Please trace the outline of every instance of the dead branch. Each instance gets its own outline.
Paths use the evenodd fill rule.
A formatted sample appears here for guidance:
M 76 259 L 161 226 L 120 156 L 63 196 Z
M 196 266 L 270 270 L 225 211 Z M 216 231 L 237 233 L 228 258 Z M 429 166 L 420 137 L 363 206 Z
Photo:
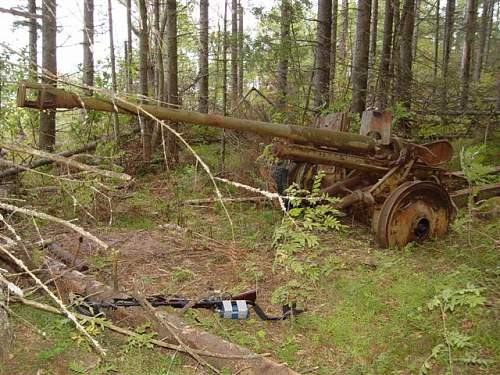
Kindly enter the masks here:
M 5 13 L 26 18 L 35 18 L 35 19 L 39 18 L 43 18 L 43 16 L 42 15 L 34 14 L 29 12 L 21 11 L 11 8 L 10 9 L 4 8 L 0 8 L 0 13 Z
M 284 365 L 259 356 L 247 349 L 227 341 L 218 336 L 199 330 L 188 325 L 177 315 L 161 311 L 156 312 L 167 322 L 178 338 L 195 353 L 203 355 L 200 351 L 205 351 L 208 347 L 212 351 L 219 354 L 209 356 L 208 362 L 213 366 L 221 368 L 228 367 L 235 371 L 245 367 L 250 367 L 243 373 L 250 374 L 296 375 L 297 373 Z M 62 263 L 51 260 L 47 265 L 48 272 L 53 275 L 64 273 L 56 282 L 58 289 L 63 293 L 76 293 L 81 295 L 98 294 L 102 297 L 106 294 L 108 298 L 113 298 L 112 288 L 76 271 L 64 272 L 68 269 Z M 107 312 L 109 319 L 124 321 L 130 320 L 137 324 L 147 320 L 145 316 L 141 315 L 137 309 L 126 309 L 120 308 L 116 310 L 111 310 Z M 163 340 L 168 340 L 175 350 L 184 351 L 171 333 Z
M 136 291 L 134 294 L 134 296 L 144 309 L 147 315 L 155 322 L 158 327 L 167 332 L 164 336 L 173 336 L 178 343 L 184 350 L 187 353 L 197 361 L 204 366 L 209 368 L 216 373 L 220 374 L 220 371 L 204 360 L 182 341 L 172 328 L 170 323 L 157 313 L 150 303 L 146 299 L 143 295 Z
M 22 260 L 16 257 L 6 249 L 0 245 L 0 249 L 3 253 L 9 257 L 16 263 L 18 267 L 22 269 L 49 295 L 51 299 L 53 299 L 60 308 L 62 313 L 75 324 L 76 327 L 83 335 L 89 342 L 94 349 L 102 356 L 106 356 L 106 353 L 100 345 L 85 329 L 80 323 L 74 315 L 74 314 L 69 311 L 61 300 L 40 280 L 37 276 L 32 273 Z
M 53 154 L 22 145 L 15 144 L 5 143 L 0 142 L 0 148 L 3 148 L 18 152 L 25 153 L 47 159 L 53 160 L 53 162 L 69 167 L 71 167 L 90 172 L 106 177 L 111 178 L 116 178 L 122 180 L 129 181 L 133 178 L 128 174 L 105 170 L 92 166 L 61 156 L 57 154 Z
M 48 220 L 60 224 L 69 228 L 102 247 L 105 250 L 109 250 L 110 246 L 92 234 L 88 232 L 82 228 L 66 220 L 44 213 L 37 211 L 0 202 L 0 209 L 15 213 L 19 213 L 30 216 L 39 218 L 43 220 Z
M 261 197 L 257 196 L 259 197 L 252 197 L 230 198 L 223 198 L 222 200 L 225 202 L 235 203 L 242 202 L 261 202 L 266 201 L 266 197 Z M 196 205 L 210 203 L 215 203 L 220 201 L 220 199 L 216 198 L 207 198 L 205 199 L 193 199 L 184 201 L 183 203 L 189 205 Z
M 35 169 L 42 166 L 50 164 L 56 161 L 53 159 L 47 158 L 43 158 L 32 162 L 28 165 L 22 165 L 12 166 L 11 162 L 8 162 L 5 160 L 0 159 L 0 165 L 4 164 L 4 165 L 12 167 L 0 172 L 0 179 L 12 176 L 31 169 Z M 53 155 L 67 158 L 78 154 L 90 151 L 95 149 L 99 142 L 105 140 L 104 137 L 103 139 L 91 142 L 73 150 L 69 150 L 59 153 Z
M 31 300 L 21 297 L 13 297 L 10 301 L 14 303 L 19 303 L 44 311 L 60 315 L 65 315 L 59 310 L 52 306 Z M 192 349 L 189 349 L 200 356 L 229 359 L 235 360 L 240 359 L 250 359 L 268 356 L 270 354 L 262 354 L 250 356 L 237 356 L 211 352 L 203 350 Z M 104 327 L 112 331 L 131 337 L 137 337 L 141 335 L 130 330 L 115 325 L 109 321 L 105 320 L 102 323 Z M 152 339 L 151 343 L 159 347 L 173 350 L 181 352 L 184 352 L 183 348 L 179 345 L 171 344 L 160 340 Z M 75 316 L 82 320 L 88 320 L 92 319 L 87 316 L 75 313 Z

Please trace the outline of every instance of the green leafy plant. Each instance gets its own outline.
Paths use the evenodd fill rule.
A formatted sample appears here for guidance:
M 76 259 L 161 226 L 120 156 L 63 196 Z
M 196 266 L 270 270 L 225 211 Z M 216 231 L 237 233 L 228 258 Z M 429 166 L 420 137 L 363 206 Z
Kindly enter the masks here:
M 146 322 L 140 326 L 135 329 L 136 336 L 132 336 L 128 338 L 127 342 L 124 349 L 125 353 L 129 353 L 131 351 L 135 349 L 142 348 L 152 349 L 154 346 L 151 341 L 157 336 L 157 332 L 148 332 L 149 328 L 151 328 L 151 322 Z
M 321 266 L 320 257 L 324 249 L 320 246 L 319 232 L 339 231 L 342 227 L 336 216 L 338 212 L 333 205 L 338 200 L 321 193 L 321 182 L 325 172 L 320 171 L 315 177 L 310 191 L 300 188 L 295 184 L 288 188 L 289 204 L 291 208 L 284 217 L 281 223 L 276 229 L 273 235 L 272 244 L 276 251 L 275 260 L 273 267 L 274 270 L 280 269 L 293 278 L 289 282 L 275 290 L 272 299 L 274 303 L 289 304 L 293 302 L 307 298 L 307 293 L 326 270 Z
M 490 360 L 478 357 L 476 353 L 469 351 L 473 349 L 472 337 L 456 330 L 449 331 L 446 322 L 446 313 L 452 314 L 459 308 L 466 308 L 470 309 L 484 305 L 486 298 L 480 294 L 484 293 L 485 288 L 476 287 L 469 283 L 465 288 L 457 290 L 449 288 L 446 288 L 430 300 L 427 305 L 428 310 L 440 309 L 443 328 L 443 341 L 434 346 L 430 354 L 421 365 L 419 373 L 422 375 L 428 374 L 432 367 L 434 362 L 438 362 L 442 358 L 447 360 L 450 372 L 452 374 L 453 358 L 458 353 L 460 362 L 469 365 L 476 365 L 485 366 L 489 364 Z

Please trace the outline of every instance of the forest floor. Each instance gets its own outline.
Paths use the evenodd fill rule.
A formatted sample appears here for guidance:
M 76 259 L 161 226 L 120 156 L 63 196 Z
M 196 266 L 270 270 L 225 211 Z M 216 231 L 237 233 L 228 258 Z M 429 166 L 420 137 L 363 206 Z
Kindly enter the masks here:
M 445 238 L 396 250 L 381 250 L 376 247 L 368 228 L 351 222 L 341 231 L 322 236 L 322 244 L 335 261 L 332 272 L 318 281 L 307 304 L 307 312 L 290 321 L 264 322 L 255 317 L 244 321 L 223 320 L 210 311 L 191 310 L 183 316 L 187 321 L 259 353 L 270 353 L 275 360 L 285 362 L 300 373 L 329 374 L 416 374 L 421 371 L 433 374 L 500 374 L 499 278 L 500 274 L 500 222 L 498 218 L 476 218 L 470 223 L 462 219 L 455 222 Z M 111 225 L 106 225 L 111 218 L 104 202 L 96 211 L 100 224 L 87 222 L 84 227 L 119 250 L 119 286 L 126 291 L 138 285 L 147 293 L 178 294 L 188 297 L 224 292 L 235 293 L 254 288 L 258 289 L 258 301 L 265 311 L 280 314 L 280 307 L 271 304 L 271 293 L 284 281 L 273 271 L 274 251 L 270 245 L 273 232 L 283 214 L 270 203 L 234 203 L 226 204 L 233 223 L 233 231 L 219 202 L 194 206 L 181 203 L 189 199 L 214 197 L 212 183 L 199 168 L 187 164 L 173 171 L 160 171 L 137 177 L 134 185 L 114 200 Z M 23 306 L 13 305 L 16 342 L 12 356 L 0 369 L 0 374 L 162 374 L 184 374 L 205 373 L 194 362 L 179 354 L 141 345 L 105 330 L 95 337 L 112 353 L 104 363 L 78 340 L 72 325 L 66 319 Z M 111 284 L 111 259 L 84 242 L 79 252 L 100 280 Z M 249 154 L 233 152 L 227 163 L 227 177 L 253 185 L 259 178 L 249 165 Z M 71 213 L 72 205 L 52 192 L 31 190 L 31 199 L 46 203 L 47 211 Z M 78 245 L 78 236 L 46 224 L 42 227 L 44 235 L 55 239 L 62 248 L 73 252 Z M 212 165 L 216 164 L 215 146 L 197 146 L 197 150 Z M 244 196 L 250 194 L 222 184 L 223 195 Z M 429 308 L 432 299 L 445 301 L 447 308 Z

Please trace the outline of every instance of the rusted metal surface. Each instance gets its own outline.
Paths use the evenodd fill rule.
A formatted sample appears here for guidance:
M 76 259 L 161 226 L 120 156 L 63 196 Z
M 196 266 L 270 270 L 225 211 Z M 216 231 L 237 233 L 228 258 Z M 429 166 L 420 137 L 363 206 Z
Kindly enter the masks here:
M 371 111 L 364 111 L 362 115 L 361 124 L 360 134 L 375 137 L 381 145 L 389 145 L 391 142 L 391 129 L 392 113 L 388 111 L 383 112 Z
M 430 238 L 443 236 L 446 232 L 450 221 L 453 215 L 453 206 L 449 194 L 442 186 L 430 181 L 410 181 L 402 184 L 392 191 L 384 202 L 378 215 L 376 237 L 378 244 L 382 247 L 402 247 L 411 242 L 423 242 Z
M 464 189 L 466 181 L 461 175 L 446 172 L 442 165 L 451 160 L 453 150 L 451 144 L 444 140 L 419 145 L 391 136 L 391 112 L 364 111 L 362 119 L 361 134 L 346 133 L 349 122 L 349 114 L 331 114 L 324 118 L 317 118 L 312 126 L 275 124 L 147 105 L 136 105 L 118 98 L 112 100 L 78 95 L 61 89 L 36 83 L 21 83 L 18 89 L 18 106 L 40 109 L 79 108 L 136 115 L 151 115 L 160 120 L 167 120 L 249 132 L 261 135 L 285 139 L 294 143 L 275 142 L 272 149 L 273 156 L 286 161 L 282 164 L 282 188 L 294 182 L 309 190 L 319 169 L 327 173 L 323 181 L 322 192 L 342 198 L 335 208 L 348 210 L 352 213 L 363 212 L 365 219 L 371 218 L 377 241 L 381 247 L 403 246 L 412 241 L 422 242 L 429 238 L 444 235 L 453 214 L 453 205 L 447 190 L 455 190 L 451 195 L 457 205 L 463 205 L 472 190 Z M 500 194 L 500 183 L 480 188 L 479 199 Z
M 369 154 L 376 154 L 376 143 L 372 138 L 361 135 L 303 126 L 271 123 L 241 119 L 212 114 L 206 114 L 143 104 L 139 106 L 121 99 L 111 100 L 77 95 L 61 89 L 41 84 L 24 82 L 18 86 L 17 106 L 42 109 L 69 108 L 84 108 L 101 111 L 144 115 L 149 114 L 161 120 L 169 120 L 175 122 L 182 122 L 220 128 L 243 131 L 262 135 L 287 139 L 304 144 L 310 144 L 341 149 L 350 152 Z M 27 99 L 34 94 L 34 100 Z
M 449 141 L 445 140 L 441 140 L 421 145 L 415 145 L 414 150 L 416 155 L 425 165 L 430 166 L 436 166 L 448 163 L 452 159 L 453 153 L 453 148 Z
M 383 161 L 376 160 L 354 155 L 315 148 L 307 146 L 292 144 L 285 144 L 277 142 L 273 146 L 272 151 L 273 155 L 280 159 L 290 160 L 325 165 L 335 165 L 340 167 L 360 170 L 364 171 L 384 173 L 389 170 Z
M 338 113 L 331 113 L 326 116 L 319 116 L 315 117 L 312 126 L 316 128 L 324 128 L 329 129 L 335 131 L 343 132 L 348 131 L 350 120 L 349 114 L 344 112 Z

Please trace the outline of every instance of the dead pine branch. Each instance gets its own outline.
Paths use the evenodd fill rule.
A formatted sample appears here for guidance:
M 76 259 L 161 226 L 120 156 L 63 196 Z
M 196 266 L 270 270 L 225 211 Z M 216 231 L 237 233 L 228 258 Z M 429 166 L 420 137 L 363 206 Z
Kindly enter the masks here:
M 148 316 L 157 324 L 157 326 L 167 331 L 169 335 L 173 336 L 175 339 L 184 350 L 187 353 L 203 366 L 208 368 L 214 372 L 220 375 L 220 371 L 210 364 L 203 359 L 188 346 L 183 342 L 175 332 L 170 325 L 171 324 L 163 319 L 163 317 L 158 314 L 153 307 L 142 294 L 135 290 L 134 296 L 141 305 L 145 311 Z M 164 336 L 168 336 L 167 334 Z
M 24 171 L 28 171 L 46 165 L 56 162 L 53 158 L 43 158 L 34 161 L 28 165 L 16 165 L 12 162 L 8 162 L 5 160 L 0 159 L 0 166 L 3 164 L 11 168 L 6 169 L 0 173 L 0 179 L 13 176 L 18 174 Z M 61 157 L 68 158 L 75 155 L 94 150 L 100 141 L 105 141 L 107 137 L 86 144 L 78 148 L 62 152 L 52 155 Z
M 82 236 L 97 244 L 105 250 L 109 250 L 110 246 L 92 234 L 88 232 L 82 228 L 68 221 L 45 213 L 37 211 L 0 202 L 0 209 L 2 209 L 14 213 L 21 213 L 21 214 L 57 223 L 67 227 L 78 233 Z
M 1 251 L 15 262 L 17 266 L 26 272 L 49 296 L 53 300 L 54 300 L 61 310 L 62 313 L 75 324 L 75 326 L 83 335 L 87 339 L 91 346 L 95 349 L 98 354 L 102 356 L 106 356 L 106 352 L 101 346 L 86 330 L 77 319 L 74 314 L 70 312 L 61 300 L 40 280 L 37 276 L 32 273 L 22 260 L 18 258 L 2 246 L 0 244 L 0 251 Z
M 60 315 L 64 315 L 60 310 L 52 306 L 21 297 L 13 297 L 10 302 L 18 303 L 47 312 Z M 243 359 L 251 359 L 265 357 L 269 355 L 267 353 L 249 356 L 228 355 L 221 353 L 216 353 L 208 351 L 195 349 L 191 348 L 190 350 L 198 355 L 209 357 L 228 359 L 234 360 Z M 100 323 L 106 328 L 120 334 L 131 337 L 138 337 L 140 334 L 125 328 L 120 327 L 106 320 L 102 320 Z M 176 351 L 177 352 L 185 352 L 181 346 L 168 343 L 160 340 L 152 339 L 150 342 L 156 346 Z M 90 317 L 76 313 L 75 316 L 82 320 L 87 321 L 93 319 Z
M 99 175 L 110 178 L 114 178 L 126 181 L 129 181 L 133 178 L 128 174 L 105 170 L 76 161 L 69 158 L 39 150 L 29 147 L 22 145 L 7 143 L 0 142 L 0 148 L 4 148 L 9 150 L 18 152 L 25 153 L 43 158 L 52 160 L 56 163 L 60 164 L 64 166 L 71 167 L 81 170 L 90 172 Z

